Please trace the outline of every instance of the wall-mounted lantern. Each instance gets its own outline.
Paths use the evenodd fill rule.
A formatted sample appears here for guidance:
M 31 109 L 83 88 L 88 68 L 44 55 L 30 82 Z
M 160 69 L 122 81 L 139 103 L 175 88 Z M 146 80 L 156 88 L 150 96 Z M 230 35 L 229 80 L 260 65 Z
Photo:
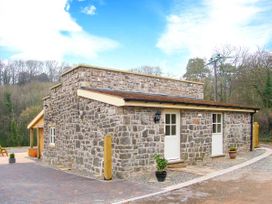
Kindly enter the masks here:
M 154 118 L 154 122 L 157 123 L 160 121 L 161 116 L 161 112 L 159 111 L 158 110 L 155 114 Z

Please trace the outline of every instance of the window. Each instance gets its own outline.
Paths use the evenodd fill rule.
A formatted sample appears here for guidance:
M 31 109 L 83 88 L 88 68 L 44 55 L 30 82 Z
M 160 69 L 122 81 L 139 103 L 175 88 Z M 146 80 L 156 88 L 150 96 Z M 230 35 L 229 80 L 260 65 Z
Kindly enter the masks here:
M 176 114 L 165 114 L 165 134 L 169 136 L 170 135 L 176 135 Z
M 50 130 L 50 144 L 55 144 L 56 133 L 55 128 L 56 127 L 51 127 Z
M 222 114 L 213 114 L 212 117 L 212 123 L 213 129 L 213 133 L 222 133 Z

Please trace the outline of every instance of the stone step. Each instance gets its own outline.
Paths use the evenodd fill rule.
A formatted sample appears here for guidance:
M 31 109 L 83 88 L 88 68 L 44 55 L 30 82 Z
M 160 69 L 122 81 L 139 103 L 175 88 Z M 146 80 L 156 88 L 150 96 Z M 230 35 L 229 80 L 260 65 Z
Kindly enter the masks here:
M 188 165 L 182 160 L 179 161 L 171 162 L 168 163 L 167 168 L 169 169 L 173 169 L 184 168 Z

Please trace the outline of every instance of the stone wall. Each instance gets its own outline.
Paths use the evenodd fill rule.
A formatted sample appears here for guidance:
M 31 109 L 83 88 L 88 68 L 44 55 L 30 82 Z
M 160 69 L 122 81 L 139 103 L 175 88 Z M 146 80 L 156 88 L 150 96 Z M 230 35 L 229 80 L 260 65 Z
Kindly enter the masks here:
M 125 107 L 117 107 L 96 101 L 83 98 L 78 98 L 77 114 L 73 115 L 64 107 L 69 104 L 63 104 L 63 107 L 60 111 L 55 109 L 58 103 L 52 103 L 54 96 L 52 95 L 50 106 L 49 101 L 45 101 L 45 105 L 48 106 L 45 117 L 46 121 L 45 130 L 45 142 L 44 161 L 54 165 L 60 164 L 64 166 L 68 166 L 87 173 L 90 175 L 99 175 L 101 163 L 103 159 L 103 137 L 107 134 L 112 134 L 113 162 L 113 174 L 121 178 L 135 172 L 142 170 L 151 168 L 154 163 L 154 155 L 158 153 L 163 154 L 164 142 L 164 130 L 163 119 L 158 123 L 154 123 L 154 115 L 158 109 L 149 108 Z M 52 126 L 56 127 L 56 143 L 54 147 L 50 147 L 49 142 L 49 128 Z M 66 117 L 61 116 L 62 114 Z
M 212 117 L 211 112 L 199 111 L 181 111 L 181 148 L 180 146 L 181 153 L 181 159 L 185 161 L 190 161 L 190 162 L 198 160 L 202 160 L 211 155 L 212 130 Z
M 129 107 L 125 107 L 121 113 L 122 117 L 122 127 L 113 140 L 116 145 L 115 147 L 116 157 L 119 161 L 118 168 L 121 171 L 117 172 L 119 177 L 123 177 L 135 172 L 142 170 L 146 170 L 152 167 L 154 163 L 154 154 L 164 154 L 164 119 L 162 118 L 159 123 L 154 123 L 154 116 L 158 109 L 154 108 L 145 108 Z
M 107 88 L 128 91 L 138 91 L 146 93 L 152 93 L 172 95 L 176 96 L 189 97 L 199 99 L 203 99 L 203 84 L 199 83 L 191 83 L 184 81 L 166 78 L 160 77 L 155 77 L 124 72 L 115 71 L 100 69 L 84 67 L 80 67 L 68 73 L 63 75 L 61 81 L 69 81 L 71 75 L 77 76 L 79 82 L 87 85 L 93 88 Z
M 159 153 L 164 155 L 164 119 L 163 114 L 159 123 L 154 123 L 154 114 L 161 109 L 153 108 L 127 107 L 116 107 L 96 101 L 78 97 L 76 92 L 83 82 L 89 81 L 92 87 L 105 88 L 109 88 L 149 92 L 156 93 L 156 92 L 177 95 L 181 93 L 185 93 L 196 98 L 201 98 L 202 91 L 193 91 L 198 88 L 203 89 L 202 85 L 196 84 L 190 84 L 173 80 L 157 78 L 144 77 L 137 75 L 130 75 L 125 73 L 117 74 L 114 72 L 85 68 L 80 68 L 64 75 L 61 80 L 62 85 L 51 90 L 49 98 L 44 101 L 45 116 L 44 137 L 45 135 L 43 160 L 51 164 L 59 164 L 75 168 L 86 172 L 91 175 L 98 174 L 103 156 L 103 136 L 110 133 L 113 137 L 113 173 L 119 177 L 124 177 L 134 172 L 151 168 L 154 164 L 153 155 Z M 210 157 L 211 153 L 212 117 L 212 113 L 205 111 L 198 111 L 182 110 L 181 115 L 181 159 L 192 162 L 192 161 L 205 159 Z M 229 112 L 224 114 L 224 151 L 226 151 L 230 145 L 236 145 L 240 147 L 247 145 L 249 148 L 250 136 L 250 114 Z M 51 126 L 56 127 L 56 143 L 54 148 L 49 145 L 49 131 Z M 193 87 L 192 94 L 187 91 L 188 87 Z M 120 79 L 116 79 L 117 75 Z
M 243 149 L 248 151 L 250 148 L 250 135 L 251 123 L 250 114 L 248 113 L 239 113 L 227 112 L 225 113 L 224 114 L 224 151 L 227 152 L 229 147 L 232 146 L 238 147 L 238 150 L 243 150 Z
M 212 112 L 202 111 L 181 111 L 181 159 L 186 161 L 193 162 L 199 160 L 204 160 L 210 158 L 211 154 L 212 132 Z M 238 147 L 238 150 L 249 150 L 250 146 L 250 113 L 225 112 L 222 114 L 223 118 L 223 152 L 227 153 L 230 146 Z

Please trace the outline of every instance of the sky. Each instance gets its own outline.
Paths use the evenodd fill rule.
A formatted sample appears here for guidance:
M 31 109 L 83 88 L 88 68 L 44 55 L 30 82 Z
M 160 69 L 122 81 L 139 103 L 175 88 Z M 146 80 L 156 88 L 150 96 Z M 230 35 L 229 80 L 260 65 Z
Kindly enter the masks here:
M 214 54 L 216 49 L 226 46 L 242 47 L 253 51 L 260 47 L 272 51 L 272 0 L 267 0 L 0 0 L 0 60 L 15 59 L 54 60 L 63 61 L 73 64 L 81 63 L 121 69 L 129 69 L 147 65 L 161 67 L 164 73 L 168 73 L 174 76 L 182 76 L 186 70 L 186 64 L 190 58 L 197 57 L 208 59 Z

